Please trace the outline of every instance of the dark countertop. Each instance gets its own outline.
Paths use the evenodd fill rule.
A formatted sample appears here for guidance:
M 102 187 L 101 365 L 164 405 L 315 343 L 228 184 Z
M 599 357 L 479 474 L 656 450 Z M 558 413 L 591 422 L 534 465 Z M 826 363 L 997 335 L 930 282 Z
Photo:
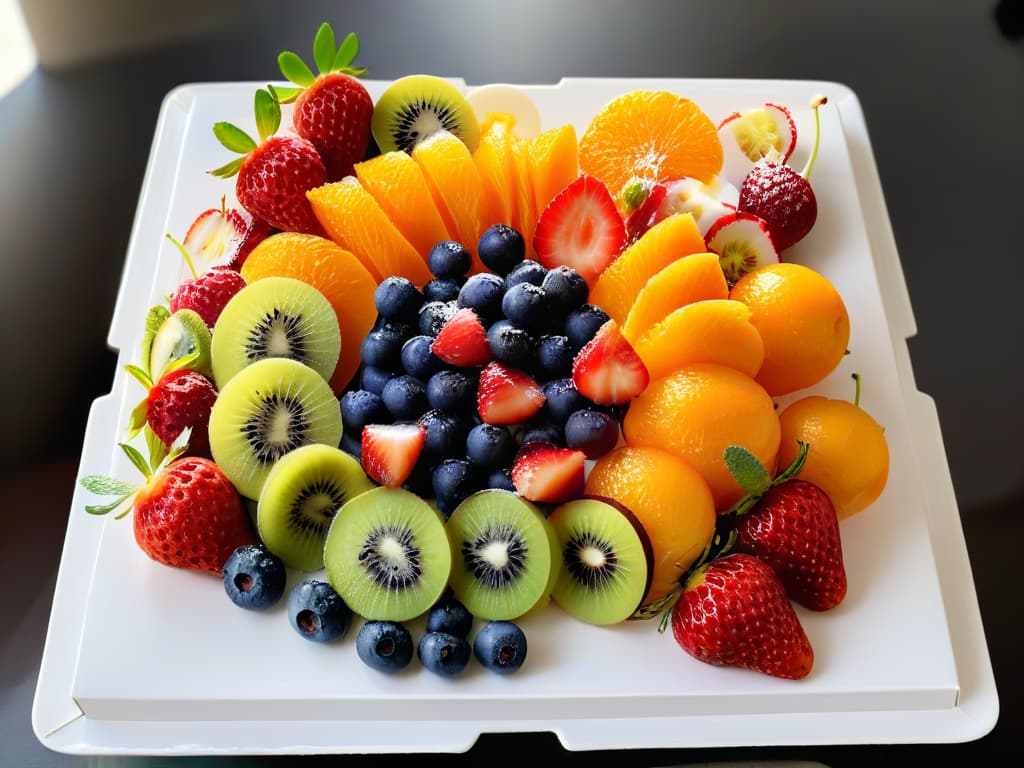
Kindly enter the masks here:
M 12 525 L 0 543 L 7 583 L 0 606 L 7 631 L 0 643 L 0 764 L 15 766 L 96 765 L 89 760 L 50 752 L 32 735 L 30 711 L 89 403 L 110 389 L 116 357 L 106 346 L 107 332 L 160 102 L 169 89 L 186 82 L 279 79 L 274 60 L 282 48 L 306 52 L 318 22 L 329 19 L 339 31 L 357 30 L 372 78 L 387 79 L 418 71 L 465 77 L 468 82 L 556 82 L 561 76 L 716 77 L 834 80 L 853 88 L 864 111 L 919 333 L 908 341 L 918 387 L 936 401 L 997 683 L 1002 714 L 993 732 L 973 743 L 944 745 L 654 751 L 600 754 L 601 759 L 639 765 L 775 759 L 812 760 L 835 766 L 946 758 L 978 761 L 1008 754 L 1019 743 L 1013 728 L 1024 721 L 1021 670 L 1016 651 L 1016 612 L 1003 605 L 1005 566 L 1024 537 L 1024 461 L 1018 443 L 1024 427 L 1019 384 L 1024 368 L 1014 262 L 1021 250 L 1012 229 L 1020 203 L 1020 127 L 1024 122 L 1024 46 L 1020 34 L 1021 1 L 972 3 L 892 2 L 877 0 L 829 5 L 780 0 L 769 5 L 723 0 L 715 3 L 522 0 L 518 3 L 378 0 L 372 3 L 247 3 L 205 3 L 206 15 L 167 25 L 170 40 L 36 72 L 0 100 L 0 145 L 6 151 L 0 177 L 0 305 L 8 348 L 0 394 L 9 439 L 2 442 L 4 513 Z M 553 735 L 485 736 L 469 754 L 449 758 L 466 764 L 511 753 L 560 752 Z M 105 765 L 240 765 L 245 760 L 103 758 Z M 590 763 L 595 755 L 567 753 L 566 764 Z

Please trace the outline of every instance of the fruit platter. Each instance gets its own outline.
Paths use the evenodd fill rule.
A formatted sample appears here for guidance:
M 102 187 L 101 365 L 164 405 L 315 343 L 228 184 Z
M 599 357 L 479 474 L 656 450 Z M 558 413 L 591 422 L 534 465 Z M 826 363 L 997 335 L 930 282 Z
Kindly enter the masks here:
M 973 740 L 993 726 L 998 705 L 934 405 L 916 389 L 905 342 L 915 329 L 858 99 L 845 85 L 815 81 L 566 79 L 554 86 L 478 85 L 422 73 L 380 82 L 355 65 L 356 38 L 337 39 L 325 24 L 309 57 L 282 52 L 280 83 L 187 84 L 168 93 L 160 113 L 108 341 L 120 353 L 112 390 L 91 409 L 32 718 L 39 740 L 57 751 L 84 754 L 206 754 L 460 752 L 486 733 L 551 731 L 570 750 Z

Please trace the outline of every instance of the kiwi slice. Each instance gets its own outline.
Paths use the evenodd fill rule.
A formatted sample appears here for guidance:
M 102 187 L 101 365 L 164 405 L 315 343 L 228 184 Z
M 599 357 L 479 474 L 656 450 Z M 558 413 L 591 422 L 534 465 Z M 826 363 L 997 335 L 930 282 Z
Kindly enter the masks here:
M 552 568 L 558 569 L 557 550 L 551 546 L 553 530 L 538 507 L 515 493 L 503 490 L 489 489 L 472 494 L 453 511 L 447 523 L 452 552 L 451 587 L 456 596 L 475 617 L 485 620 L 511 620 L 521 617 L 546 599 Z
M 337 314 L 325 296 L 310 284 L 295 278 L 279 276 L 272 276 L 253 281 L 237 292 L 224 307 L 215 324 L 211 352 L 213 377 L 218 388 L 224 387 L 239 371 L 256 361 L 268 358 L 289 358 L 309 366 L 327 380 L 332 375 L 340 355 L 341 340 Z
M 439 130 L 446 130 L 457 136 L 473 152 L 479 143 L 479 125 L 472 106 L 456 86 L 443 78 L 429 75 L 409 75 L 393 82 L 378 99 L 373 111 L 371 123 L 372 134 L 382 153 L 395 150 L 410 152 L 415 145 Z
M 338 401 L 326 380 L 309 366 L 288 358 L 266 358 L 250 364 L 233 377 L 220 391 L 211 410 L 208 429 L 211 452 L 214 460 L 244 497 L 258 499 L 265 480 L 275 463 L 292 450 L 311 443 L 339 446 L 342 434 L 342 421 Z
M 327 580 L 355 613 L 368 620 L 407 621 L 424 614 L 439 598 L 447 585 L 451 568 L 451 554 L 442 515 L 414 493 L 401 488 L 377 487 L 349 500 L 338 513 L 328 532 L 324 553 Z
M 597 625 L 614 624 L 632 617 L 640 606 L 650 586 L 653 570 L 653 549 L 645 530 L 630 510 L 608 498 L 586 497 L 559 505 L 552 513 L 550 519 L 561 545 L 562 561 L 553 595 L 554 601 L 568 614 L 584 622 Z
M 328 530 L 338 510 L 350 499 L 375 487 L 356 459 L 334 445 L 310 444 L 291 451 L 278 460 L 268 474 L 259 496 L 256 522 L 261 539 L 269 550 L 280 558 L 286 566 L 304 571 L 315 571 L 324 567 L 324 546 Z
M 165 373 L 182 368 L 187 368 L 207 376 L 211 376 L 211 352 L 212 342 L 210 330 L 200 315 L 192 309 L 182 309 L 172 313 L 166 306 L 156 305 L 150 309 L 147 315 L 142 344 L 142 362 L 152 381 L 157 382 Z

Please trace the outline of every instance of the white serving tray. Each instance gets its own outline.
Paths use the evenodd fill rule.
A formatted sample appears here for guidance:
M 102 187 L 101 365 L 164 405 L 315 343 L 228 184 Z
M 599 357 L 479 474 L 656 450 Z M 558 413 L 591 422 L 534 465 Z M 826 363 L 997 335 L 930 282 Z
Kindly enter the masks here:
M 482 733 L 552 731 L 569 750 L 968 741 L 984 736 L 997 722 L 998 700 L 934 402 L 916 389 L 906 341 L 916 329 L 857 95 L 839 83 L 801 81 L 568 79 L 555 86 L 520 86 L 538 105 L 545 129 L 571 121 L 582 134 L 593 114 L 611 97 L 634 88 L 667 89 L 694 99 L 716 122 L 730 112 L 770 100 L 792 106 L 802 137 L 811 135 L 810 98 L 825 92 L 822 145 L 812 179 L 819 203 L 819 220 L 811 234 L 786 255 L 820 270 L 839 287 L 851 314 L 851 355 L 813 392 L 850 399 L 853 371 L 864 376 L 862 404 L 885 426 L 893 459 L 888 487 L 872 508 L 841 523 L 850 592 L 842 605 L 824 614 L 797 609 L 817 654 L 812 675 L 799 683 L 695 662 L 651 621 L 601 628 L 575 622 L 552 605 L 523 622 L 531 645 L 528 663 L 515 677 L 500 678 L 473 664 L 459 680 L 444 680 L 414 665 L 395 678 L 375 673 L 358 661 L 351 638 L 330 647 L 304 642 L 289 627 L 281 609 L 262 615 L 233 608 L 215 578 L 154 565 L 135 546 L 130 521 L 89 517 L 84 490 L 75 490 L 33 711 L 33 726 L 39 740 L 52 750 L 80 754 L 211 754 L 455 752 L 468 750 Z M 183 275 L 179 258 L 163 234 L 181 236 L 195 215 L 234 189 L 204 172 L 226 161 L 210 127 L 225 118 L 253 131 L 252 94 L 258 83 L 186 85 L 171 91 L 163 103 L 108 340 L 120 353 L 112 393 L 95 400 L 87 425 L 80 472 L 133 477 L 134 470 L 114 447 L 141 392 L 122 367 L 136 359 L 145 311 L 169 292 Z M 811 142 L 804 138 L 791 161 L 800 168 Z M 387 83 L 366 83 L 375 99 Z

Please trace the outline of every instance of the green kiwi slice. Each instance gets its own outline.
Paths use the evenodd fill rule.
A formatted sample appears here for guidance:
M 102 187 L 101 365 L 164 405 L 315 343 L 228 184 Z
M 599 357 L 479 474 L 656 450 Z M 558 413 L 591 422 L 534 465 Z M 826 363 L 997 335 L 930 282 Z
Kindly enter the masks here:
M 414 493 L 401 488 L 377 487 L 348 501 L 337 514 L 329 530 L 324 550 L 324 557 L 327 580 L 355 613 L 368 620 L 407 621 L 422 615 L 438 600 L 447 585 L 451 568 L 451 554 L 442 515 Z
M 259 534 L 266 547 L 289 567 L 304 571 L 314 571 L 324 568 L 324 546 L 328 530 L 338 510 L 350 499 L 375 487 L 356 459 L 334 445 L 310 444 L 294 449 L 279 459 L 268 474 L 259 496 L 256 521 Z
M 471 105 L 455 85 L 440 77 L 419 74 L 403 77 L 393 82 L 379 98 L 374 108 L 371 123 L 372 134 L 382 153 L 395 150 L 410 152 L 415 145 L 438 130 L 446 130 L 457 136 L 473 152 L 479 143 L 479 124 Z
M 342 434 L 342 420 L 337 399 L 326 380 L 313 368 L 288 358 L 266 358 L 250 364 L 233 377 L 220 391 L 211 410 L 208 429 L 211 452 L 214 460 L 244 497 L 258 499 L 265 480 L 275 463 L 292 450 L 311 443 L 339 446 Z
M 330 379 L 339 358 L 341 342 L 338 320 L 332 305 L 321 292 L 307 283 L 292 277 L 273 276 L 254 281 L 241 289 L 225 305 L 214 326 L 211 352 L 213 377 L 218 388 L 224 387 L 239 371 L 256 361 L 267 358 L 289 358 L 309 366 L 326 379 Z
M 566 613 L 584 622 L 597 625 L 614 624 L 632 617 L 641 604 L 649 588 L 653 571 L 653 550 L 647 534 L 637 518 L 626 508 L 609 499 L 586 497 L 560 505 L 552 511 L 550 519 L 561 545 L 562 561 L 552 598 Z
M 162 305 L 156 305 L 150 309 L 147 315 L 142 345 L 142 358 L 143 364 L 152 381 L 157 382 L 165 373 L 182 368 L 187 368 L 207 376 L 211 375 L 211 352 L 212 342 L 210 330 L 200 315 L 192 309 L 182 309 L 172 314 L 168 308 Z
M 491 489 L 475 493 L 462 502 L 452 513 L 446 524 L 452 550 L 451 587 L 456 596 L 475 617 L 485 620 L 512 620 L 522 616 L 547 598 L 552 568 L 558 568 L 557 555 L 559 550 L 552 547 L 553 530 L 538 507 L 515 493 L 503 490 Z

